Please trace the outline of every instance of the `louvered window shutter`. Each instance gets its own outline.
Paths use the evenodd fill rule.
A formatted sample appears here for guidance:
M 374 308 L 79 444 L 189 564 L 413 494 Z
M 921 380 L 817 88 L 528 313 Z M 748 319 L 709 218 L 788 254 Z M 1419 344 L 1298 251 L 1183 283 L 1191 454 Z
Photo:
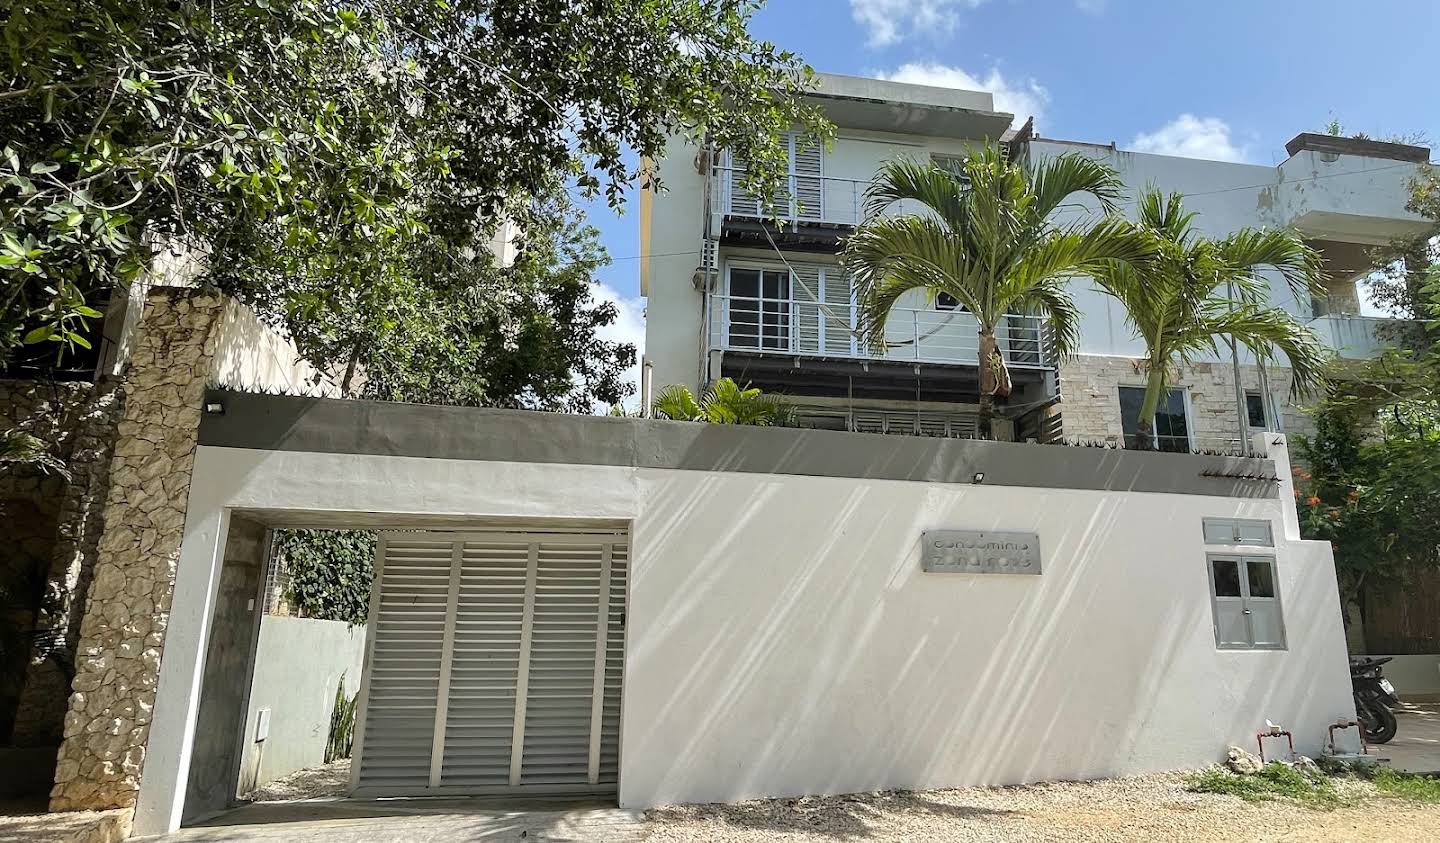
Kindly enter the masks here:
M 791 213 L 799 220 L 818 221 L 824 219 L 823 149 L 817 144 L 803 145 L 800 137 L 791 135 L 793 178 L 793 194 L 794 206 Z
M 379 589 L 378 606 L 371 612 L 372 639 L 357 783 L 364 787 L 409 790 L 429 786 L 431 757 L 453 556 L 453 544 L 450 540 L 382 539 L 379 546 L 381 573 L 374 586 Z
M 792 263 L 793 296 L 796 319 L 795 351 L 806 353 L 817 353 L 821 350 L 822 316 L 819 304 L 821 300 L 821 267 L 811 264 Z

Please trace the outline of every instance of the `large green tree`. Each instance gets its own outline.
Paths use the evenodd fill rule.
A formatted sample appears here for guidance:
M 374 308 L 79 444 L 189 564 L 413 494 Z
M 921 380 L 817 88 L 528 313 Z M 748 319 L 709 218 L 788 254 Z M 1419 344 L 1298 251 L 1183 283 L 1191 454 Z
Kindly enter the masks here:
M 160 248 L 177 248 L 199 260 L 205 279 L 293 329 L 305 354 L 375 368 L 396 342 L 434 340 L 437 300 L 473 301 L 476 256 L 501 218 L 517 219 L 528 232 L 554 190 L 567 184 L 620 205 L 635 157 L 657 157 L 672 132 L 701 137 L 745 156 L 756 195 L 774 195 L 785 177 L 778 131 L 798 125 L 821 137 L 828 131 L 816 108 L 801 99 L 811 73 L 797 57 L 748 35 L 753 0 L 664 0 L 660 2 L 537 0 L 0 0 L 6 79 L 0 98 L 0 362 L 25 344 L 82 345 L 106 291 L 139 278 Z
M 1113 210 L 1122 186 L 1117 174 L 1104 164 L 1077 154 L 1060 155 L 1026 166 L 1008 160 L 995 144 L 986 144 L 967 157 L 958 170 L 899 158 L 882 166 L 867 194 L 867 219 L 847 241 L 842 258 L 855 279 L 860 331 L 875 349 L 885 348 L 885 322 L 901 297 L 914 289 L 950 295 L 978 320 L 979 403 L 978 424 L 981 436 L 991 437 L 995 396 L 1009 394 L 1010 382 L 1003 355 L 997 349 L 995 329 L 1008 313 L 1041 315 L 1054 331 L 1054 351 L 1062 357 L 1077 348 L 1080 316 L 1066 286 L 1072 277 L 1093 273 L 1108 262 L 1140 259 L 1149 253 L 1148 239 L 1117 218 L 1061 223 L 1055 214 L 1062 204 L 1080 195 L 1091 197 L 1107 212 Z M 901 202 L 921 205 L 921 214 L 892 214 Z
M 1274 270 L 1302 301 L 1322 291 L 1319 257 L 1295 234 L 1278 230 L 1242 229 L 1218 240 L 1204 236 L 1194 228 L 1195 214 L 1184 210 L 1181 194 L 1149 189 L 1139 199 L 1137 226 L 1156 246 L 1145 260 L 1105 264 L 1094 275 L 1095 284 L 1122 303 L 1130 326 L 1145 343 L 1146 389 L 1138 415 L 1134 448 L 1154 448 L 1153 419 L 1177 366 L 1202 353 L 1217 353 L 1220 342 L 1238 342 L 1264 361 L 1283 354 L 1292 372 L 1292 393 L 1303 394 L 1317 387 L 1326 355 L 1313 333 L 1280 308 L 1268 304 L 1270 282 L 1264 270 Z

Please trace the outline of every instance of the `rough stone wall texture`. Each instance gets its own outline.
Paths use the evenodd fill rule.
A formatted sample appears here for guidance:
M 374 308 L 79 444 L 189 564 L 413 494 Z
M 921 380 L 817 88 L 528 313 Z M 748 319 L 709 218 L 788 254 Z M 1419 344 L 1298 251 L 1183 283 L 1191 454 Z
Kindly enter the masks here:
M 21 626 L 33 634 L 31 650 L 15 705 L 12 740 L 23 747 L 59 743 L 69 686 L 69 673 L 79 635 L 79 620 L 84 610 L 84 597 L 98 553 L 109 467 L 121 402 L 116 382 L 104 378 L 99 383 L 0 380 L 0 429 L 22 429 L 51 444 L 54 453 L 69 466 L 70 478 L 23 467 L 9 467 L 0 474 L 0 515 L 9 525 L 6 542 L 25 560 L 18 563 L 10 553 L 9 574 L 24 566 L 42 578 L 44 593 L 39 612 Z M 7 712 L 0 731 L 13 725 Z
M 1118 386 L 1145 386 L 1145 371 L 1139 358 L 1080 354 L 1063 364 L 1060 373 L 1064 439 L 1121 443 L 1122 435 Z M 1233 367 L 1229 363 L 1199 362 L 1182 367 L 1171 386 L 1188 391 L 1192 442 L 1196 448 L 1224 450 L 1236 449 L 1239 435 Z M 1269 367 L 1265 368 L 1275 408 L 1285 433 L 1313 433 L 1313 422 L 1289 397 L 1291 378 L 1289 368 Z M 1241 382 L 1244 389 L 1259 391 L 1262 385 L 1258 366 L 1241 365 Z
M 144 758 L 174 580 L 204 390 L 212 374 L 217 323 L 225 305 L 220 297 L 196 290 L 166 288 L 149 292 L 122 387 L 123 405 L 114 447 L 99 555 L 80 632 L 76 669 L 51 798 L 51 810 L 98 810 L 134 806 Z

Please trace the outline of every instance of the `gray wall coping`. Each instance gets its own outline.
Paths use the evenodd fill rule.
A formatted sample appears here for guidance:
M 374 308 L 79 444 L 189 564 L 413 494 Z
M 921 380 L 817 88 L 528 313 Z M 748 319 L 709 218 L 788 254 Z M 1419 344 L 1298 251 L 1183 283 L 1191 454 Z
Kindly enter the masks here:
M 1171 493 L 1250 498 L 1278 497 L 1274 463 L 1269 459 L 1127 451 L 1116 449 L 933 438 L 774 427 L 739 426 L 530 411 L 302 397 L 210 390 L 205 403 L 222 405 L 223 412 L 202 415 L 199 445 L 281 451 L 629 467 L 970 484 L 982 472 L 984 485 Z

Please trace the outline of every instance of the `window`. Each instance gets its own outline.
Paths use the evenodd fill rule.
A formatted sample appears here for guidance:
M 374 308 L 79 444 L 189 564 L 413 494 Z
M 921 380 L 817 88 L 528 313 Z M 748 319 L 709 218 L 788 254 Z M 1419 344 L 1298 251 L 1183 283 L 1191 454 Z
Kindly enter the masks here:
M 953 174 L 968 184 L 968 178 L 965 173 L 966 156 L 940 153 L 932 153 L 930 157 L 932 164 Z
M 1191 450 L 1184 389 L 1171 389 L 1161 400 L 1154 417 L 1154 447 L 1161 451 L 1187 453 Z M 1144 396 L 1145 388 L 1121 386 L 1118 391 L 1124 440 L 1127 447 L 1134 447 L 1140 409 Z
M 1263 396 L 1260 392 L 1252 391 L 1247 391 L 1245 398 L 1248 425 L 1252 428 L 1261 429 L 1268 429 L 1267 415 L 1265 403 Z
M 750 268 L 731 267 L 729 271 L 729 305 L 728 338 L 730 347 L 775 350 L 788 350 L 790 346 L 790 279 L 788 271 Z
M 1275 571 L 1275 557 L 1223 554 L 1209 554 L 1208 559 L 1216 646 L 1221 649 L 1284 649 L 1286 645 Z
M 937 310 L 946 311 L 965 310 L 954 296 L 944 292 L 939 292 L 935 299 L 935 306 Z
M 1273 535 L 1270 521 L 1257 519 L 1218 518 L 1203 518 L 1202 525 L 1205 544 L 1268 546 L 1273 546 Z

